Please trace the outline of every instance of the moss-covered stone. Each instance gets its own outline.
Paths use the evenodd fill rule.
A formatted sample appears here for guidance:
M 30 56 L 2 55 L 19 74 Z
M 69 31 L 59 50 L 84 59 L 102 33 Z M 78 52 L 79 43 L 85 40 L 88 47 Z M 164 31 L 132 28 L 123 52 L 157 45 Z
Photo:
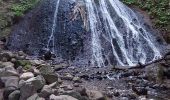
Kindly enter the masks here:
M 19 60 L 15 62 L 15 67 L 17 67 L 21 66 L 26 70 L 30 69 L 32 66 L 30 61 L 28 60 Z

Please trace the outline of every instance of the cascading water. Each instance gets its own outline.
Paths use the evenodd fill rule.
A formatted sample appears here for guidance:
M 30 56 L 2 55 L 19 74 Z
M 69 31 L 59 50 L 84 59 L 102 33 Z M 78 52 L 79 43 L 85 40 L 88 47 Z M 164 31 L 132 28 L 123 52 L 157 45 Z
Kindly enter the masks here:
M 55 40 L 54 37 L 55 39 L 54 35 L 56 26 L 57 22 L 56 24 L 57 18 L 58 9 L 60 1 L 61 0 L 57 0 L 56 2 L 56 6 L 54 14 L 52 26 L 51 30 L 51 34 L 48 41 L 47 48 L 48 49 L 50 49 L 48 50 L 52 49 L 53 54 L 55 50 L 54 51 L 55 47 L 55 42 L 54 44 Z M 51 48 L 50 47 L 50 42 L 51 44 Z
M 142 16 L 136 11 L 131 9 L 118 0 L 49 0 L 45 0 L 30 16 L 26 17 L 24 21 L 20 23 L 17 27 L 13 32 L 9 40 L 8 48 L 12 50 L 23 50 L 30 54 L 40 56 L 44 54 L 42 49 L 46 48 L 57 56 L 73 62 L 77 66 L 96 66 L 100 67 L 105 66 L 112 66 L 116 65 L 125 66 L 133 66 L 139 63 L 146 63 L 151 62 L 161 57 L 162 51 L 158 48 L 164 47 L 160 41 L 157 41 L 158 36 L 154 33 L 151 27 L 147 24 Z
M 133 66 L 139 63 L 139 62 L 144 64 L 145 63 L 155 60 L 161 57 L 161 55 L 157 47 L 156 47 L 151 39 L 151 33 L 147 32 L 147 30 L 142 26 L 140 21 L 138 19 L 137 15 L 133 11 L 118 0 L 98 0 L 95 4 L 95 0 L 85 0 L 86 2 L 87 9 L 92 36 L 92 47 L 94 59 L 92 60 L 95 60 L 99 66 L 103 65 L 102 52 L 103 48 L 100 45 L 100 41 L 99 37 L 103 35 L 105 35 L 108 41 L 112 47 L 112 51 L 115 58 L 119 65 L 124 66 L 126 65 Z M 114 16 L 111 11 L 111 10 L 115 10 L 114 11 L 117 16 L 117 20 L 122 20 L 122 24 L 121 22 L 120 24 L 124 25 L 124 32 L 121 32 L 120 29 L 116 23 Z M 147 56 L 147 51 L 144 45 L 147 45 L 148 49 L 149 47 L 152 53 L 153 52 L 152 58 Z M 113 44 L 113 42 L 117 42 L 117 44 L 119 47 L 120 52 L 122 56 L 123 57 L 117 56 L 119 55 L 117 50 L 115 50 L 115 46 L 117 46 Z M 103 31 L 97 27 L 101 24 L 101 19 L 104 24 L 103 26 L 105 30 L 105 33 L 100 32 Z M 99 13 L 102 17 L 100 20 L 99 17 Z M 96 7 L 98 4 L 98 10 Z

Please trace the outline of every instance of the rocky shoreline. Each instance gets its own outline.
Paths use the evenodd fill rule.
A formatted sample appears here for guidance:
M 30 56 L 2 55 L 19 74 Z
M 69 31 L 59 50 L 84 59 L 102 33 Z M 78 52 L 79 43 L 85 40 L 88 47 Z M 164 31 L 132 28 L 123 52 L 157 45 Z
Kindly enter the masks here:
M 169 73 L 170 69 L 168 61 L 162 62 L 164 66 L 160 68 L 160 64 L 153 64 L 149 66 L 144 69 L 137 69 L 125 70 L 127 71 L 113 69 L 112 67 L 107 68 L 87 67 L 82 67 L 70 66 L 68 63 L 64 62 L 54 65 L 47 61 L 39 59 L 32 58 L 27 55 L 22 51 L 14 52 L 4 50 L 4 42 L 0 41 L 0 96 L 0 100 L 146 100 L 150 99 L 157 100 L 170 100 L 170 86 Z

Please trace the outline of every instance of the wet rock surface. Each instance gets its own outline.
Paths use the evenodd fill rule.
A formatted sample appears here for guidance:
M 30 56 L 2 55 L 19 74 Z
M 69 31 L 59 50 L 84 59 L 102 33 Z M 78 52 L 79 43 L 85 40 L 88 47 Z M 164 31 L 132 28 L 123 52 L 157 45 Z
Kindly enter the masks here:
M 36 58 L 32 58 L 21 51 L 19 52 L 9 52 L 8 50 L 8 54 L 13 55 L 7 59 L 16 59 L 14 60 L 5 60 L 1 59 L 0 62 L 0 97 L 6 100 L 66 100 L 145 100 L 149 99 L 158 100 L 170 100 L 170 82 L 168 74 L 169 68 L 169 61 L 163 61 L 159 63 L 152 64 L 146 68 L 142 68 L 123 70 L 118 69 L 111 67 L 79 67 L 73 66 L 67 62 L 63 62 L 55 64 L 51 63 L 51 60 L 44 61 L 40 59 Z M 6 58 L 6 51 L 3 51 L 1 54 L 5 53 Z M 25 57 L 21 59 L 24 54 Z

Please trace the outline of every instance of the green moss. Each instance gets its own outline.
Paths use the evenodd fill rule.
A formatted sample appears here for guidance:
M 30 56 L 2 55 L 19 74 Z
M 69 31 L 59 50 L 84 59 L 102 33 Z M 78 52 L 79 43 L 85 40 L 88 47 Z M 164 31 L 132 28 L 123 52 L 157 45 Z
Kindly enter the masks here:
M 140 8 L 146 11 L 147 11 L 151 18 L 153 18 L 153 22 L 157 29 L 158 28 L 168 31 L 169 33 L 170 31 L 170 26 L 169 28 L 170 24 L 170 0 L 122 0 L 125 4 L 138 6 Z
M 22 0 L 21 2 L 13 5 L 11 9 L 14 13 L 16 16 L 21 16 L 26 12 L 29 10 L 30 10 L 40 1 L 38 0 Z
M 21 66 L 26 70 L 30 69 L 32 66 L 31 62 L 28 60 L 18 60 L 17 62 L 16 60 L 15 66 L 17 67 Z

